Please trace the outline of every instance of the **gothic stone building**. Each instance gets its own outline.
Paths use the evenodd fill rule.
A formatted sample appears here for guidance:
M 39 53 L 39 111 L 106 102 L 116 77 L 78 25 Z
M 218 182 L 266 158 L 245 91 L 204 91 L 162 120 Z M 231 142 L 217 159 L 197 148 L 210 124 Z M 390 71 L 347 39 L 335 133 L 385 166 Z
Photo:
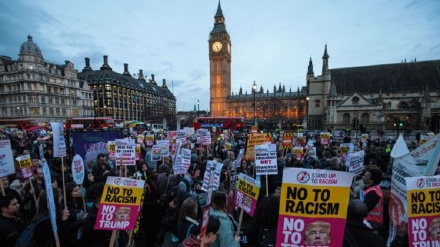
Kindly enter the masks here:
M 161 87 L 156 83 L 154 74 L 151 75 L 151 79 L 147 81 L 143 74 L 143 70 L 139 70 L 138 78 L 133 78 L 128 69 L 128 64 L 124 64 L 124 72 L 121 74 L 113 71 L 108 62 L 108 56 L 103 56 L 104 60 L 102 65 L 99 70 L 93 70 L 90 66 L 90 59 L 85 57 L 85 68 L 77 75 L 80 79 L 86 81 L 91 87 L 93 91 L 94 111 L 94 116 L 107 116 L 115 119 L 130 120 L 138 120 L 150 123 L 160 123 L 171 129 L 176 129 L 176 101 L 175 96 L 171 93 L 166 84 L 166 80 L 164 78 Z
M 312 59 L 310 59 L 307 76 L 307 85 L 309 102 L 308 109 L 309 129 L 352 129 L 354 121 L 357 129 L 365 128 L 370 129 L 395 130 L 400 123 L 400 129 L 409 130 L 426 130 L 439 131 L 440 104 L 440 60 L 426 61 L 418 61 L 414 60 L 410 62 L 402 61 L 401 63 L 355 67 L 329 69 L 329 58 L 326 45 L 323 57 L 322 74 L 316 77 L 314 76 Z
M 294 91 L 290 89 L 287 91 L 284 85 L 274 86 L 273 91 L 269 92 L 269 90 L 264 91 L 262 87 L 252 89 L 252 93 L 243 92 L 241 87 L 238 94 L 231 94 L 231 41 L 225 25 L 225 21 L 219 1 L 217 11 L 214 17 L 214 26 L 210 34 L 209 43 L 210 77 L 210 106 L 211 116 L 215 117 L 224 116 L 242 116 L 249 125 L 256 123 L 262 128 L 272 128 L 293 129 L 302 124 L 307 110 L 306 93 L 305 88 Z
M 329 57 L 326 45 L 322 59 L 322 75 L 314 76 L 312 59 L 310 59 L 306 77 L 306 86 L 299 88 L 295 91 L 285 89 L 285 85 L 274 86 L 273 91 L 264 91 L 262 87 L 253 89 L 249 94 L 241 89 L 238 94 L 231 93 L 231 41 L 225 25 L 225 19 L 219 2 L 214 19 L 214 26 L 210 34 L 209 43 L 211 116 L 243 116 L 248 124 L 253 124 L 255 120 L 260 127 L 269 128 L 280 127 L 284 129 L 293 129 L 302 124 L 309 130 L 338 129 L 352 129 L 355 120 L 355 128 L 390 130 L 396 129 L 395 120 L 399 120 L 404 130 L 426 130 L 439 131 L 440 125 L 440 60 L 428 61 L 415 61 L 391 64 L 329 69 Z
M 18 61 L 6 56 L 0 56 L 0 98 L 1 106 L 0 119 L 13 118 L 34 118 L 42 125 L 49 122 L 61 121 L 69 117 L 89 116 L 93 114 L 93 105 L 92 92 L 88 84 L 78 79 L 74 64 L 66 60 L 64 65 L 53 64 L 44 60 L 42 53 L 38 45 L 33 42 L 32 36 L 28 35 L 28 40 L 21 45 Z

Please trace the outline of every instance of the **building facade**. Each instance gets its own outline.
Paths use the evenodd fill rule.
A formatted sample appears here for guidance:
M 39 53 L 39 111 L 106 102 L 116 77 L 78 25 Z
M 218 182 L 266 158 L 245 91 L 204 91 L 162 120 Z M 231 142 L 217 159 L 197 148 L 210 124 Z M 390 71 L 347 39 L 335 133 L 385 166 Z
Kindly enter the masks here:
M 226 29 L 225 20 L 220 3 L 220 1 L 214 19 L 214 27 L 210 33 L 209 44 L 210 78 L 210 108 L 211 116 L 215 117 L 224 116 L 240 116 L 244 117 L 247 124 L 252 125 L 257 124 L 261 128 L 274 129 L 278 128 L 285 129 L 294 129 L 303 125 L 307 109 L 306 94 L 305 87 L 292 91 L 290 87 L 287 91 L 285 85 L 280 84 L 277 89 L 275 84 L 272 90 L 266 89 L 266 91 L 260 86 L 259 90 L 255 81 L 254 86 L 249 94 L 242 89 L 236 94 L 231 93 L 231 71 L 232 47 L 230 37 Z
M 138 78 L 133 78 L 128 68 L 128 64 L 124 64 L 124 71 L 122 74 L 113 71 L 108 62 L 108 56 L 103 56 L 103 64 L 99 70 L 93 70 L 90 66 L 90 59 L 85 57 L 85 66 L 80 74 L 78 72 L 78 77 L 88 83 L 93 91 L 93 99 L 94 115 L 111 117 L 115 119 L 132 120 L 140 120 L 149 123 L 160 123 L 170 129 L 176 129 L 176 101 L 175 97 L 168 88 L 164 78 L 161 86 L 156 83 L 154 74 L 151 75 L 151 79 L 147 81 L 143 74 L 143 70 L 139 70 Z
M 79 80 L 73 63 L 66 60 L 64 65 L 59 65 L 51 63 L 45 61 L 38 45 L 33 42 L 33 38 L 29 35 L 28 40 L 21 45 L 18 59 L 16 60 L 6 56 L 0 56 L 0 99 L 1 105 L 0 118 L 4 119 L 11 118 L 34 118 L 42 125 L 49 122 L 60 122 L 65 119 L 70 117 L 89 116 L 93 115 L 93 93 L 88 84 L 83 81 Z
M 400 130 L 404 131 L 419 130 L 430 130 L 436 132 L 440 131 L 440 60 L 401 62 L 402 63 L 330 69 L 329 64 L 330 57 L 325 44 L 322 60 L 322 70 L 320 75 L 315 76 L 312 58 L 310 58 L 306 77 L 306 86 L 299 88 L 295 91 L 285 89 L 285 85 L 274 85 L 273 90 L 264 89 L 255 82 L 249 93 L 241 88 L 237 94 L 231 93 L 231 41 L 225 25 L 225 19 L 219 2 L 214 19 L 214 26 L 210 34 L 209 43 L 211 116 L 240 116 L 244 117 L 248 125 L 258 124 L 260 128 L 275 129 L 273 128 L 292 129 L 300 127 L 311 130 L 343 129 L 370 130 Z
M 402 61 L 401 63 L 355 67 L 329 69 L 329 58 L 326 45 L 323 57 L 322 74 L 318 76 L 314 76 L 312 59 L 310 59 L 307 76 L 308 106 L 308 123 L 310 129 L 369 129 L 394 130 L 401 129 L 402 131 L 423 130 L 439 131 L 440 109 L 440 60 L 426 61 L 418 61 L 414 60 L 410 62 Z

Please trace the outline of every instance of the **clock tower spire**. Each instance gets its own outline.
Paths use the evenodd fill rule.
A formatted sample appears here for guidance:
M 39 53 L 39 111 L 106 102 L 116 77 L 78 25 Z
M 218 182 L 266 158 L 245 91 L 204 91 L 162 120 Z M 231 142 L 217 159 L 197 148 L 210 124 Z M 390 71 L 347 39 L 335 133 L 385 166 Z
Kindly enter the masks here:
M 230 37 L 226 29 L 225 22 L 220 2 L 219 0 L 217 11 L 214 17 L 214 27 L 210 33 L 209 42 L 210 77 L 210 106 L 211 116 L 226 116 L 227 100 L 231 93 L 231 44 Z

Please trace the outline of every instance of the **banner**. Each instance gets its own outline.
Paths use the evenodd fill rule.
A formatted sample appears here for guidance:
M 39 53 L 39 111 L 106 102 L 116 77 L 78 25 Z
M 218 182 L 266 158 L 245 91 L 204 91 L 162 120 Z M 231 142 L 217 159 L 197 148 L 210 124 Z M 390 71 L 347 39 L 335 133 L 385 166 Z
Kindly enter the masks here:
M 298 168 L 285 168 L 283 174 L 283 181 L 281 190 L 279 215 L 276 247 L 291 246 L 319 246 L 340 247 L 343 243 L 345 224 L 353 174 L 339 171 L 321 170 L 314 170 Z
M 43 165 L 42 167 L 44 183 L 47 197 L 47 205 L 49 213 L 50 219 L 51 224 L 54 236 L 58 235 L 57 234 L 57 220 L 56 222 L 57 216 L 56 211 L 55 200 L 52 185 L 51 176 L 49 166 L 43 154 L 42 159 Z M 43 152 L 44 154 L 43 146 L 44 145 L 40 144 L 39 149 L 40 157 Z
M 66 152 L 66 144 L 64 136 L 64 128 L 62 123 L 60 123 L 50 122 L 53 134 L 53 157 L 65 157 L 67 153 Z
M 265 175 L 278 174 L 277 163 L 276 144 L 266 144 L 262 145 L 259 145 L 255 146 L 255 159 L 256 171 L 256 175 Z
M 75 155 L 73 158 L 72 162 L 71 167 L 72 176 L 74 181 L 77 185 L 81 185 L 83 182 L 85 174 L 85 168 L 83 160 L 80 155 Z
M 407 187 L 408 209 L 408 234 L 409 246 L 440 246 L 440 175 L 436 176 L 409 177 L 405 179 Z
M 15 169 L 13 156 L 11 146 L 10 140 L 8 139 L 4 139 L 6 140 L 0 140 L 0 177 L 4 177 L 15 173 Z
M 137 213 L 140 208 L 141 198 L 143 194 L 144 180 L 139 180 L 121 177 L 111 177 L 109 176 L 104 187 L 104 191 L 101 198 L 101 201 L 94 228 L 96 230 L 132 230 L 136 224 Z
M 113 141 L 116 139 L 123 139 L 123 131 L 111 130 L 110 129 L 106 131 L 99 131 L 75 132 L 71 132 L 70 135 L 72 141 L 75 154 L 79 154 L 83 159 L 85 164 L 87 164 L 92 161 L 95 161 L 99 153 L 108 154 L 107 143 L 109 141 Z
M 261 186 L 259 182 L 251 177 L 241 173 L 238 176 L 235 198 L 236 206 L 243 210 L 251 216 L 253 216 L 257 203 L 257 201 Z

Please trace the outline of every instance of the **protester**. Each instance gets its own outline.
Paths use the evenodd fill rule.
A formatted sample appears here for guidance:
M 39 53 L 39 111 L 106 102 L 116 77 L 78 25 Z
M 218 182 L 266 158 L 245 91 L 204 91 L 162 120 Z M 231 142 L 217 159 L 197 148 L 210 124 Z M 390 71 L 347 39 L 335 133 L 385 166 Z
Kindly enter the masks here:
M 379 247 L 386 247 L 386 241 L 381 237 L 378 234 L 374 233 L 372 229 L 368 227 L 364 224 L 364 220 L 368 213 L 368 209 L 364 202 L 358 199 L 353 199 L 355 200 L 350 201 L 348 207 L 348 211 L 347 215 L 345 232 L 344 237 L 344 242 L 343 247 L 350 247 L 354 246 L 361 247 L 368 247 L 372 246 Z
M 209 247 L 215 245 L 213 244 L 219 237 L 220 233 L 219 231 L 221 224 L 219 219 L 213 216 L 209 216 L 208 222 L 205 235 L 202 237 L 199 235 L 192 234 L 183 241 L 183 247 L 200 247 L 202 242 L 203 242 L 204 246 Z
M 19 211 L 20 205 L 17 199 L 14 195 L 9 194 L 5 196 L 0 196 L 0 246 L 14 246 L 17 239 L 23 230 L 25 226 L 23 220 L 19 216 Z
M 214 191 L 211 200 L 212 207 L 210 211 L 210 215 L 216 217 L 220 220 L 220 235 L 217 240 L 212 246 L 216 246 L 220 247 L 224 246 L 237 247 L 241 245 L 239 243 L 241 239 L 239 235 L 235 235 L 234 230 L 233 224 L 231 220 L 227 214 L 227 207 L 226 209 L 227 201 L 227 196 L 225 192 Z
M 380 183 L 382 179 L 382 172 L 376 169 L 370 169 L 363 175 L 363 180 L 365 187 L 363 191 L 361 191 L 360 199 L 367 205 L 368 210 L 368 214 L 366 219 L 370 224 L 374 230 L 378 232 L 382 229 L 383 225 L 383 195 L 382 191 L 380 187 Z

